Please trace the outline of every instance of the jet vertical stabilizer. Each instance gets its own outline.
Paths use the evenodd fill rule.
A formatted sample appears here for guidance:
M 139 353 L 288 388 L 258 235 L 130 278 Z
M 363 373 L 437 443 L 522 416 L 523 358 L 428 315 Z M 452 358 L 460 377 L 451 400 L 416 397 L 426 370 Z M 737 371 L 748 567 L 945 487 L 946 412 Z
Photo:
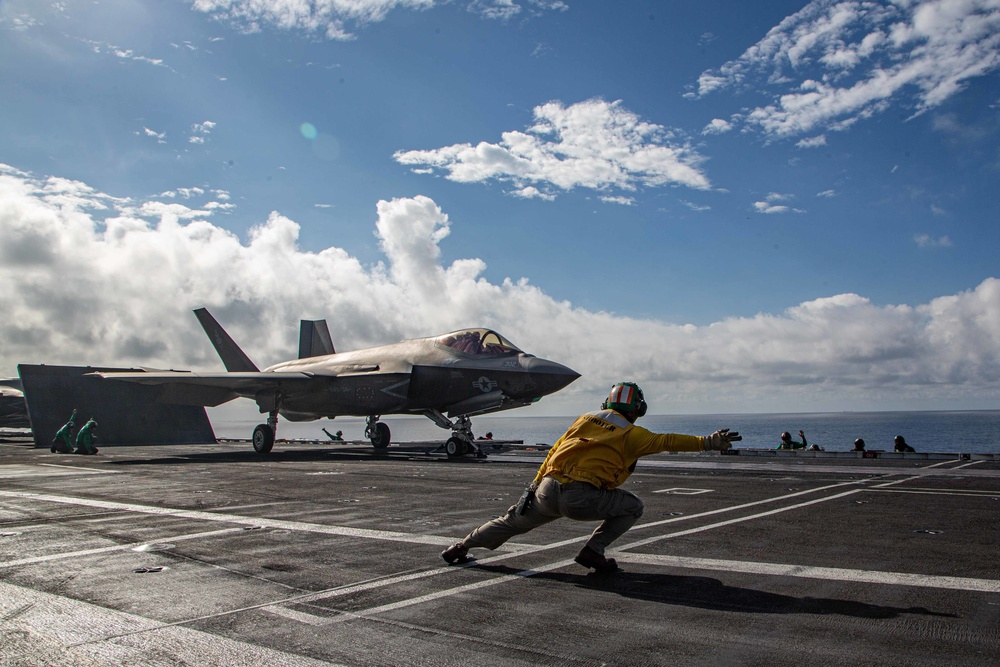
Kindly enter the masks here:
M 257 367 L 242 350 L 208 311 L 206 308 L 194 309 L 194 313 L 220 356 L 228 372 L 260 372 Z
M 298 358 L 301 359 L 336 354 L 326 320 L 313 321 L 301 320 L 300 325 L 299 350 Z

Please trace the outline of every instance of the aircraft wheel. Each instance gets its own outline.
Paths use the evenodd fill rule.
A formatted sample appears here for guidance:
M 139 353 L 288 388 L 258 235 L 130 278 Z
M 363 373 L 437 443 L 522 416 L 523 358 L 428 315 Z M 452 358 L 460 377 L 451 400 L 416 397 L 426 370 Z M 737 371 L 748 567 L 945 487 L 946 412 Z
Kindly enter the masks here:
M 468 447 L 466 442 L 460 438 L 456 437 L 450 437 L 445 444 L 445 451 L 449 457 L 458 457 L 464 455 L 467 451 Z
M 270 452 L 274 445 L 275 435 L 273 430 L 268 424 L 260 424 L 254 429 L 252 441 L 255 451 L 262 454 Z
M 371 439 L 371 443 L 376 450 L 385 450 L 389 446 L 391 434 L 390 429 L 387 424 L 380 422 L 375 424 L 373 437 Z

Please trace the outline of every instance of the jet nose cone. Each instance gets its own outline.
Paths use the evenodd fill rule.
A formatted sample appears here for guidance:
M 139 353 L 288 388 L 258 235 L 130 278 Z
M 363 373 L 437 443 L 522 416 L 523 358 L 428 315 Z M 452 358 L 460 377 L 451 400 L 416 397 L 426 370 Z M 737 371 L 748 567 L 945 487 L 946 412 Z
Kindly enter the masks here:
M 529 372 L 539 396 L 556 392 L 568 385 L 581 376 L 577 372 L 559 363 L 538 357 L 525 357 L 522 361 L 522 367 Z

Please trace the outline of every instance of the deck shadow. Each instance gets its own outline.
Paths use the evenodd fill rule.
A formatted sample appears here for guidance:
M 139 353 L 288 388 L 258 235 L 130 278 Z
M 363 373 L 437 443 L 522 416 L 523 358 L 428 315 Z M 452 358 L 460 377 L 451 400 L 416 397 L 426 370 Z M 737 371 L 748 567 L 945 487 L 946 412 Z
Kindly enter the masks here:
M 904 614 L 958 618 L 957 614 L 933 611 L 922 607 L 894 607 L 841 599 L 791 596 L 756 589 L 727 585 L 717 579 L 707 577 L 621 571 L 611 575 L 599 575 L 592 573 L 585 575 L 555 572 L 543 572 L 529 575 L 534 578 L 568 584 L 587 589 L 650 602 L 721 611 L 767 614 L 798 614 L 837 615 L 871 619 L 889 619 Z M 504 565 L 483 565 L 474 567 L 499 574 L 524 576 L 523 570 Z

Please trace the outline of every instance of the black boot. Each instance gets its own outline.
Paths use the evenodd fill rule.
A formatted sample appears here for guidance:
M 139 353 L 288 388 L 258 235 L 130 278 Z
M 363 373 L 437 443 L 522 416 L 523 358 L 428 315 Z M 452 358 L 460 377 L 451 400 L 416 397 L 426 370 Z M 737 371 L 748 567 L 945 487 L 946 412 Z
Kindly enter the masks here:
M 468 553 L 468 549 L 461 540 L 441 553 L 441 557 L 449 564 L 453 564 L 455 563 L 462 564 L 470 560 L 467 555 Z
M 586 545 L 575 558 L 575 562 L 585 567 L 594 569 L 596 573 L 601 574 L 613 573 L 619 570 L 616 561 L 612 558 L 607 558 L 603 555 L 598 553 Z

